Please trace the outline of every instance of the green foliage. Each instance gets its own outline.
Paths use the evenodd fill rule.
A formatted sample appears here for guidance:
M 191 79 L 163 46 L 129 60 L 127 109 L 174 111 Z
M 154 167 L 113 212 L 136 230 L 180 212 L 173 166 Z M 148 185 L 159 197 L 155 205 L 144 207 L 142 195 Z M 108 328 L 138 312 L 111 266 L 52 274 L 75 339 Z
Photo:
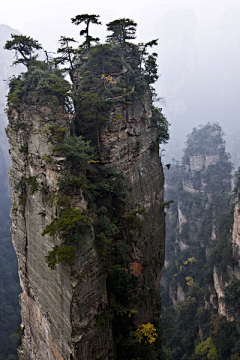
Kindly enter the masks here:
M 22 145 L 19 149 L 20 154 L 21 153 L 26 153 L 24 154 L 28 153 L 28 144 L 26 144 Z
M 107 26 L 107 30 L 112 32 L 112 34 L 107 36 L 107 40 L 108 42 L 112 42 L 118 44 L 125 45 L 127 41 L 128 40 L 132 40 L 136 38 L 135 34 L 136 32 L 137 22 L 136 24 L 133 20 L 126 18 L 121 18 L 123 19 L 118 19 L 108 23 Z
M 163 208 L 169 209 L 170 207 L 174 202 L 174 200 L 171 200 L 167 201 L 160 205 L 160 206 L 162 209 L 163 210 L 165 209 Z
M 30 194 L 32 194 L 36 191 L 38 190 L 38 186 L 36 178 L 36 176 L 31 176 L 33 177 L 26 178 L 26 183 L 30 185 Z
M 151 53 L 153 54 L 149 54 L 145 60 L 144 65 L 145 65 L 144 69 L 144 73 L 148 82 L 148 84 L 151 84 L 156 82 L 158 78 L 158 74 L 157 57 L 157 53 Z
M 202 356 L 206 355 L 209 360 L 216 360 L 217 358 L 217 351 L 215 346 L 213 343 L 211 338 L 209 336 L 205 341 L 201 343 L 196 347 L 195 352 L 196 355 L 200 355 Z
M 103 268 L 106 272 L 111 273 L 113 268 L 113 264 L 111 255 L 112 251 L 114 245 L 113 238 L 108 238 L 102 231 L 97 237 L 97 243 L 99 251 L 99 256 L 100 254 L 101 261 Z
M 84 35 L 85 36 L 85 40 L 83 44 L 83 46 L 85 46 L 89 49 L 91 45 L 91 42 L 97 42 L 100 40 L 97 36 L 97 38 L 93 38 L 93 37 L 89 35 L 89 27 L 90 23 L 94 24 L 101 25 L 101 22 L 98 20 L 99 16 L 100 15 L 90 14 L 92 15 L 86 14 L 80 14 L 82 15 L 77 15 L 77 16 L 71 19 L 73 24 L 78 25 L 84 23 L 86 24 L 86 28 L 80 31 L 80 36 Z
M 84 169 L 88 167 L 88 165 L 94 157 L 94 153 L 93 149 L 90 144 L 92 142 L 88 141 L 85 141 L 82 135 L 78 137 L 73 137 L 64 139 L 62 146 L 62 150 L 63 152 L 66 156 L 68 160 L 72 161 L 74 165 L 84 168 Z
M 84 134 L 86 138 L 90 139 L 94 145 L 100 145 L 99 132 L 99 127 L 108 122 L 108 116 L 109 104 L 102 98 L 101 93 L 101 89 L 96 88 L 99 90 L 93 91 L 85 90 L 78 92 L 78 97 L 74 97 L 76 116 L 77 122 L 76 123 L 77 129 L 79 136 Z M 90 81 L 92 88 L 96 84 L 93 78 L 90 79 L 90 75 L 86 75 L 83 81 Z
M 9 88 L 9 91 L 7 97 L 7 102 L 8 108 L 15 108 L 19 105 L 21 101 L 22 93 L 23 81 L 21 75 L 17 76 L 19 77 L 14 76 L 11 78 L 8 84 Z
M 213 314 L 211 317 L 209 335 L 212 339 L 215 346 L 217 350 L 217 360 L 230 360 L 233 353 L 240 355 L 237 344 L 239 340 L 239 334 L 236 329 L 236 322 L 229 322 L 225 317 L 218 314 Z
M 25 73 L 23 73 L 17 77 L 12 77 L 9 82 L 9 92 L 7 98 L 7 104 L 9 109 L 17 107 L 23 102 L 27 104 L 31 104 L 36 103 L 42 106 L 49 106 L 54 113 L 62 111 L 63 107 L 71 110 L 71 104 L 69 100 L 70 90 L 70 84 L 62 77 L 57 72 L 46 70 L 36 67 L 37 68 L 30 69 Z
M 65 174 L 61 176 L 58 182 L 58 185 L 59 189 L 64 191 L 64 192 L 73 190 L 75 188 L 80 188 L 80 186 L 83 190 L 86 186 L 86 184 L 87 180 L 85 176 L 80 177 L 74 176 L 70 174 Z
M 26 80 L 28 80 L 29 88 L 25 90 L 29 91 L 33 90 L 32 94 L 37 100 L 41 105 L 45 105 L 49 106 L 53 113 L 57 113 L 61 111 L 61 107 L 65 106 L 67 109 L 71 110 L 71 105 L 69 101 L 70 89 L 70 85 L 68 81 L 56 74 L 47 71 L 43 71 L 39 69 L 37 69 L 28 75 Z M 34 90 L 31 88 L 34 83 L 36 86 Z
M 56 126 L 54 125 L 49 125 L 48 130 L 49 130 L 53 133 L 52 134 L 55 132 L 56 128 Z
M 64 127 L 62 128 L 58 128 L 55 133 L 55 135 L 56 141 L 60 142 L 63 141 L 63 140 L 68 132 L 69 132 L 69 127 Z
M 157 123 L 159 131 L 159 143 L 162 144 L 162 143 L 165 144 L 169 139 L 169 127 L 170 125 L 166 118 L 162 113 L 162 109 L 157 107 L 152 106 L 152 119 Z
M 29 184 L 30 186 L 30 194 L 32 194 L 36 191 L 38 190 L 38 186 L 37 181 L 35 176 L 27 178 L 23 177 L 22 177 L 20 181 L 16 184 L 15 190 L 18 192 L 20 192 L 19 198 L 21 198 L 27 195 L 27 189 L 26 184 Z
M 148 60 L 150 55 L 149 54 L 147 50 L 148 46 L 149 47 L 157 46 L 158 44 L 158 39 L 155 39 L 151 41 L 146 43 L 140 43 L 138 44 L 138 48 L 140 56 L 140 68 L 142 68 Z M 157 68 L 156 63 L 154 67 L 155 69 Z M 155 59 L 156 61 L 156 56 Z
M 90 218 L 86 215 L 79 209 L 74 209 L 70 207 L 66 207 L 68 208 L 63 208 L 60 212 L 60 216 L 56 218 L 49 224 L 45 228 L 42 233 L 42 236 L 48 234 L 51 236 L 58 235 L 74 237 L 74 235 L 79 235 L 81 229 L 83 233 L 83 231 L 89 226 L 90 222 Z
M 77 51 L 77 50 L 73 48 L 70 44 L 71 43 L 76 43 L 76 41 L 72 38 L 61 36 L 60 41 L 59 39 L 60 47 L 59 49 L 58 47 L 57 53 L 61 55 L 56 59 L 55 60 L 58 64 L 65 65 L 63 64 L 68 63 L 69 67 L 63 69 L 64 72 L 68 72 L 70 75 L 72 82 L 73 80 L 74 63 Z
M 56 235 L 61 238 L 63 242 L 61 246 L 54 246 L 52 250 L 48 254 L 46 257 L 47 262 L 49 267 L 54 271 L 56 264 L 61 263 L 70 265 L 74 262 L 76 253 L 76 246 L 82 242 L 83 237 L 86 233 L 90 231 L 92 219 L 85 214 L 79 209 L 74 209 L 69 206 L 71 198 L 69 196 L 65 196 L 61 197 L 58 196 L 53 198 L 52 202 L 56 201 L 56 205 L 60 208 L 60 212 L 59 217 L 57 217 L 49 224 L 45 228 L 42 233 L 42 236 L 49 234 L 51 237 Z
M 41 160 L 50 161 L 51 159 L 52 158 L 48 155 L 45 154 L 41 156 Z
M 117 23 L 113 22 L 117 27 L 116 32 L 120 31 L 120 38 L 123 36 L 122 40 L 116 41 L 110 44 L 98 45 L 90 49 L 87 55 L 87 59 L 78 71 L 81 73 L 81 85 L 74 98 L 76 113 L 75 123 L 78 135 L 84 134 L 85 137 L 92 140 L 92 144 L 100 145 L 99 135 L 101 126 L 104 126 L 111 119 L 110 111 L 114 109 L 117 103 L 121 103 L 126 108 L 130 105 L 144 96 L 149 88 L 149 83 L 154 82 L 157 78 L 156 54 L 151 55 L 152 66 L 147 66 L 147 61 L 148 57 L 146 49 L 149 44 L 154 45 L 156 41 L 149 42 L 144 49 L 132 44 L 130 46 L 128 42 L 120 43 L 123 40 L 125 31 L 121 20 L 130 21 L 129 19 L 118 19 Z M 158 119 L 160 125 L 160 141 L 166 138 L 166 130 L 168 123 L 162 114 Z M 110 75 L 114 73 L 121 73 L 121 77 L 117 79 Z M 120 28 L 124 30 L 118 30 L 118 22 L 121 23 Z M 121 113 L 117 116 L 123 117 Z M 117 119 L 114 115 L 112 119 Z
M 94 198 L 98 197 L 103 198 L 108 197 L 110 194 L 113 198 L 122 197 L 120 198 L 125 198 L 128 192 L 128 188 L 125 182 L 125 176 L 123 173 L 119 172 L 117 168 L 115 166 L 111 165 L 105 165 L 101 170 L 100 178 L 97 179 L 97 182 L 92 182 L 89 186 L 89 191 L 94 197 Z
M 74 262 L 76 254 L 76 248 L 75 248 L 72 246 L 67 246 L 61 247 L 57 245 L 53 247 L 53 248 L 48 254 L 45 258 L 46 258 L 46 261 L 51 270 L 53 270 L 56 268 L 56 264 L 57 264 L 61 263 L 70 265 Z
M 125 220 L 128 228 L 132 230 L 139 231 L 143 229 L 143 225 L 144 221 L 143 220 L 147 213 L 144 206 L 137 204 L 135 209 L 131 211 L 124 217 Z
M 218 226 L 217 231 L 216 238 L 213 242 L 211 250 L 208 256 L 207 261 L 205 268 L 206 275 L 206 280 L 211 283 L 212 279 L 213 269 L 216 265 L 218 268 L 226 278 L 227 270 L 226 272 L 228 266 L 235 266 L 235 261 L 233 257 L 233 252 L 231 240 L 231 232 L 233 224 L 234 217 L 233 216 L 233 209 L 234 208 L 230 207 L 229 211 L 220 215 L 218 219 Z
M 239 319 L 240 313 L 240 280 L 233 280 L 224 290 L 224 296 L 223 301 L 226 307 L 227 312 L 229 316 L 234 317 L 236 320 Z
M 7 41 L 4 47 L 6 49 L 11 50 L 15 50 L 16 54 L 16 59 L 18 59 L 13 62 L 14 65 L 21 64 L 25 65 L 28 69 L 31 67 L 36 65 L 37 61 L 38 55 L 34 55 L 35 51 L 38 50 L 42 49 L 42 46 L 35 40 L 33 38 L 22 35 L 11 34 L 12 39 Z M 19 57 L 20 54 L 20 59 Z
M 207 155 L 211 155 L 215 153 L 218 147 L 218 153 L 223 156 L 226 157 L 222 130 L 219 124 L 216 123 L 212 124 L 208 123 L 204 126 L 202 125 L 198 128 L 194 128 L 191 134 L 189 134 L 186 143 L 187 147 L 186 149 L 189 155 L 195 155 L 203 153 Z M 212 135 L 214 130 L 215 132 L 213 137 Z
M 111 237 L 116 235 L 119 231 L 119 229 L 115 223 L 111 221 L 109 217 L 104 214 L 99 213 L 101 214 L 98 215 L 97 224 L 97 225 L 100 231 L 106 235 L 106 237 Z M 100 211 L 101 207 L 99 210 Z

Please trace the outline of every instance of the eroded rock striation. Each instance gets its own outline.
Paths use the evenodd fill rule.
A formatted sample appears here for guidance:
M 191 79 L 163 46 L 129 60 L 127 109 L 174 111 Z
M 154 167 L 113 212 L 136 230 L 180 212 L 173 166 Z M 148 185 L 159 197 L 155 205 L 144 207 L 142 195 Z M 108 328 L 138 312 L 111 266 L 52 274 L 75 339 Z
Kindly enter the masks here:
M 51 140 L 51 132 L 47 129 L 51 123 L 49 119 L 49 114 L 42 109 L 29 111 L 23 108 L 17 111 L 13 110 L 9 118 L 7 133 L 11 147 L 12 166 L 9 172 L 9 180 L 13 190 L 11 215 L 12 219 L 12 237 L 19 264 L 19 273 L 22 292 L 20 296 L 22 323 L 24 334 L 23 340 L 19 355 L 23 359 L 63 359 L 68 358 L 72 352 L 71 347 L 71 332 L 70 309 L 72 294 L 71 279 L 69 269 L 59 265 L 58 271 L 50 271 L 45 260 L 45 257 L 57 240 L 47 236 L 43 238 L 41 234 L 45 226 L 55 215 L 57 208 L 48 206 L 45 192 L 53 192 L 57 190 L 57 182 L 60 175 L 64 170 L 66 158 L 54 156 L 54 144 Z M 66 119 L 56 119 L 57 123 L 62 121 L 66 124 Z M 35 188 L 26 182 L 29 178 Z

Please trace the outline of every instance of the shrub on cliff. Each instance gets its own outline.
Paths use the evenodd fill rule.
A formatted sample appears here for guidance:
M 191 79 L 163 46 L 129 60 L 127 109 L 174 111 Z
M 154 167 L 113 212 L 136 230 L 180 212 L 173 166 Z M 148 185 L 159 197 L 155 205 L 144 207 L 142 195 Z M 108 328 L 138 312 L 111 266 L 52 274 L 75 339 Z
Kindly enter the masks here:
M 169 125 L 170 125 L 166 118 L 162 113 L 162 109 L 154 106 L 152 106 L 152 119 L 157 123 L 159 131 L 159 143 L 162 144 L 162 143 L 165 144 L 169 139 Z
M 85 141 L 82 136 L 78 136 L 80 137 L 76 137 L 66 138 L 63 142 L 62 149 L 68 160 L 72 161 L 75 166 L 79 166 L 81 168 L 85 169 L 91 161 L 94 161 L 94 150 L 92 146 L 91 148 L 90 141 Z
M 54 113 L 58 112 L 65 107 L 71 111 L 71 103 L 69 99 L 71 85 L 60 75 L 46 69 L 34 68 L 16 77 L 12 77 L 9 82 L 9 92 L 7 98 L 7 104 L 9 109 L 16 108 L 22 103 L 32 105 L 49 106 Z

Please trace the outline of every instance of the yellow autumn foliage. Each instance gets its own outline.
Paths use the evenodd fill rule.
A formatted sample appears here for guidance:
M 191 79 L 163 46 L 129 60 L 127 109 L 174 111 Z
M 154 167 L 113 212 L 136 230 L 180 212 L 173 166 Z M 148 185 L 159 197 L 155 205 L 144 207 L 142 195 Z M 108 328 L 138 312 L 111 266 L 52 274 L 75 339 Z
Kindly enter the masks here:
M 113 77 L 109 75 L 107 76 L 106 77 L 103 73 L 101 79 L 103 79 L 107 82 L 111 84 L 116 84 L 116 82 Z
M 194 282 L 193 278 L 190 276 L 189 276 L 185 278 L 187 282 L 187 284 L 188 286 L 192 286 Z
M 156 329 L 153 324 L 152 325 L 149 321 L 147 324 L 143 324 L 139 326 L 139 327 L 136 331 L 136 337 L 140 344 L 143 340 L 144 343 L 149 343 L 150 345 L 150 346 L 155 342 L 158 337 L 156 330 Z
M 189 263 L 192 263 L 197 261 L 198 260 L 194 257 L 190 258 L 189 258 L 185 261 L 183 261 L 183 264 L 186 265 Z

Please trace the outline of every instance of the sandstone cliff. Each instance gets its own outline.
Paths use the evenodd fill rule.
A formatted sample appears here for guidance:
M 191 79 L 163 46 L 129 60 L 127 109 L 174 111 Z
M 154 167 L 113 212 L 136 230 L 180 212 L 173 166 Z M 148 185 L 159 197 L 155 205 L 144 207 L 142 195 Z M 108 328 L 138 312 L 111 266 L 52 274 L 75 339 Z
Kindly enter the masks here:
M 121 338 L 126 320 L 136 329 L 134 318 L 143 325 L 153 317 L 159 317 L 159 306 L 156 293 L 159 287 L 164 256 L 164 243 L 165 229 L 163 209 L 163 172 L 158 150 L 159 126 L 152 115 L 150 90 L 146 89 L 143 94 L 127 104 L 115 104 L 108 108 L 103 123 L 98 122 L 96 127 L 89 126 L 84 131 L 81 121 L 84 117 L 98 121 L 100 116 L 93 106 L 84 108 L 83 94 L 94 93 L 93 88 L 81 89 L 82 79 L 88 80 L 89 73 L 80 64 L 75 81 L 75 99 L 76 115 L 74 120 L 63 108 L 54 111 L 47 106 L 40 106 L 35 96 L 8 110 L 9 122 L 7 133 L 11 147 L 12 166 L 9 173 L 10 183 L 13 189 L 11 214 L 13 243 L 17 254 L 22 292 L 20 297 L 23 335 L 19 355 L 20 360 L 121 359 L 122 348 L 128 348 L 131 357 L 131 346 L 141 346 L 128 329 L 125 335 L 131 334 L 133 340 Z M 85 169 L 67 157 L 61 146 L 64 139 L 75 138 L 81 134 L 98 147 L 98 160 L 89 160 Z M 74 239 L 81 239 L 74 243 L 74 261 L 56 264 L 50 268 L 46 262 L 46 257 L 54 249 L 60 249 L 67 241 L 62 234 L 68 234 L 71 226 L 83 233 L 74 230 Z M 128 189 L 124 204 L 125 214 L 121 218 L 122 224 L 120 230 L 116 230 L 118 211 L 122 205 L 113 191 L 120 191 L 115 184 L 121 174 Z M 53 233 L 48 226 L 59 224 L 63 217 L 65 200 L 70 213 L 90 221 L 79 225 L 75 219 L 71 218 L 72 225 Z M 86 182 L 63 191 L 60 183 L 71 178 Z M 115 165 L 118 175 L 110 174 L 111 185 L 101 175 L 109 165 Z M 111 253 L 115 260 L 121 255 L 118 248 L 125 254 L 123 263 L 112 263 Z M 117 297 L 118 293 L 122 295 L 128 287 L 125 307 Z M 101 219 L 109 224 L 108 235 L 103 233 Z M 123 79 L 112 72 L 111 77 L 116 84 Z M 122 240 L 113 240 L 114 232 L 122 236 Z M 103 192 L 99 195 L 95 195 L 99 186 Z M 87 195 L 97 198 L 94 204 Z M 111 214 L 106 219 L 105 211 Z

